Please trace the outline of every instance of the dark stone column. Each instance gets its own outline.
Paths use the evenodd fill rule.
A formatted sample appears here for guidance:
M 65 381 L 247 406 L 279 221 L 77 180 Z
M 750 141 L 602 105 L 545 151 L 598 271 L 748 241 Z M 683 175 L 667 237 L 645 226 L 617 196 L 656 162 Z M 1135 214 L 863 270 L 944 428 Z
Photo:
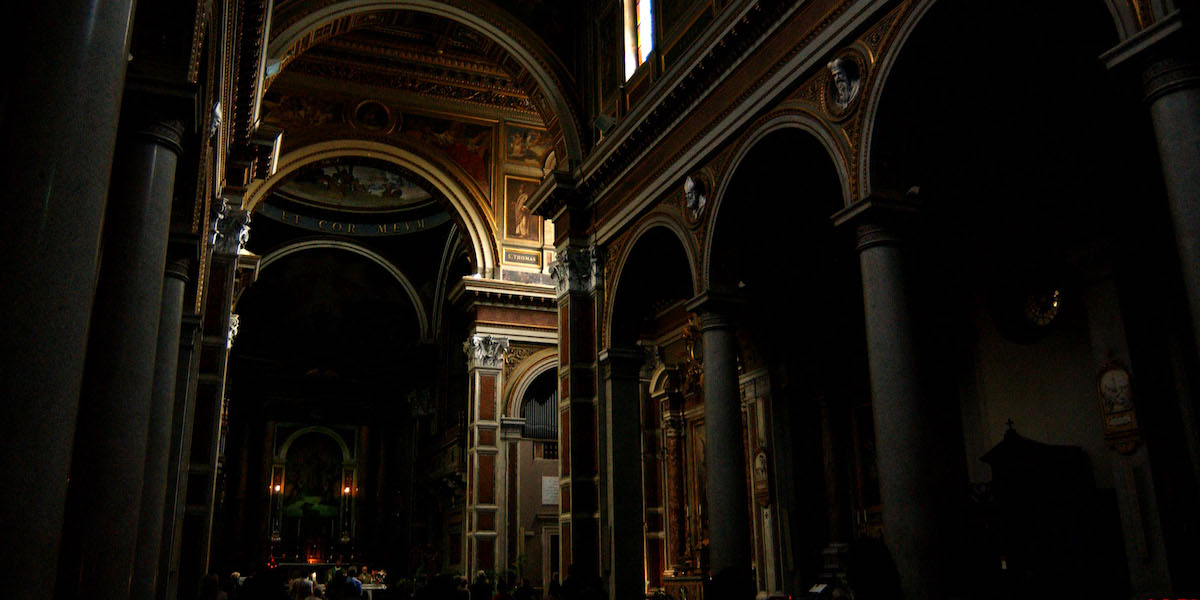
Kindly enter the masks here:
M 85 597 L 100 589 L 116 598 L 129 596 L 147 445 L 147 435 L 153 385 L 172 193 L 182 134 L 181 122 L 154 119 L 136 120 L 144 106 L 127 103 L 126 117 L 135 122 L 123 132 L 113 173 L 113 183 L 105 223 L 103 257 L 91 328 L 74 450 L 56 595 L 63 598 Z
M 699 314 L 703 348 L 706 457 L 710 566 L 714 578 L 733 585 L 737 582 L 750 582 L 749 572 L 752 562 L 746 463 L 737 362 L 737 345 L 733 318 L 734 298 L 709 291 L 688 302 L 688 310 Z
M 167 459 L 168 463 L 160 559 L 159 582 L 157 596 L 158 600 L 173 600 L 177 595 L 180 556 L 182 543 L 182 533 L 192 438 L 192 429 L 199 371 L 199 341 L 201 325 L 199 316 L 189 311 L 182 320 L 172 415 L 172 426 Z
M 1156 135 L 1167 195 L 1192 322 L 1193 339 L 1200 350 L 1200 70 L 1194 57 L 1167 55 L 1152 62 L 1143 73 L 1146 95 Z
M 6 427 L 0 443 L 0 528 L 6 540 L 0 546 L 0 568 L 8 595 L 21 598 L 46 597 L 54 591 L 54 566 L 59 552 L 70 461 L 99 257 L 100 238 L 127 62 L 132 0 L 15 3 L 5 18 L 14 25 L 9 47 L 21 49 L 9 57 L 0 130 L 5 188 L 4 235 L 0 237 L 0 311 L 5 320 L 0 353 L 6 371 L 0 381 Z
M 636 348 L 611 348 L 600 353 L 598 359 L 605 387 L 604 412 L 609 483 L 605 486 L 608 518 L 611 525 L 611 572 L 609 586 L 610 598 L 642 598 L 645 594 L 645 566 L 644 557 L 645 525 L 643 509 L 642 458 L 640 415 L 641 392 L 640 369 L 646 357 L 643 350 Z
M 836 214 L 835 224 L 855 227 L 862 275 L 870 377 L 885 536 L 886 541 L 900 575 L 905 599 L 944 599 L 948 583 L 938 558 L 948 555 L 938 544 L 937 510 L 939 486 L 935 484 L 935 472 L 944 468 L 944 460 L 938 453 L 931 424 L 923 418 L 914 323 L 902 234 L 909 219 L 916 215 L 915 203 L 870 198 Z
M 169 448 L 171 436 L 185 286 L 188 279 L 188 260 L 173 260 L 167 264 L 165 278 L 163 282 L 161 308 L 149 421 L 144 478 L 141 501 L 131 598 L 152 600 L 156 594 L 163 529 L 164 504 L 166 500 Z
M 1129 66 L 1138 70 L 1155 132 L 1169 206 L 1191 318 L 1195 349 L 1200 350 L 1200 225 L 1200 63 L 1193 43 L 1196 31 L 1176 11 L 1105 54 L 1103 58 L 1110 68 Z

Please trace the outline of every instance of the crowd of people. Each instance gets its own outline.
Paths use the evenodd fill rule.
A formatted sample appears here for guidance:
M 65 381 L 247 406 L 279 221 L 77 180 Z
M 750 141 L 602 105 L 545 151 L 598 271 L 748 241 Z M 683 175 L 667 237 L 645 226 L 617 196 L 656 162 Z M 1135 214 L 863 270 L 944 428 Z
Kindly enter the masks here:
M 223 579 L 215 573 L 204 578 L 197 600 L 343 600 L 365 598 L 377 600 L 596 600 L 607 597 L 602 580 L 584 581 L 574 574 L 574 569 L 569 566 L 567 578 L 560 582 L 556 572 L 543 593 L 533 587 L 528 579 L 511 580 L 478 571 L 473 581 L 458 575 L 425 575 L 412 580 L 395 580 L 381 572 L 361 571 L 355 567 L 330 569 L 321 574 L 315 571 L 307 574 L 295 568 L 285 577 L 284 569 L 263 563 L 247 576 L 235 572 Z M 364 590 L 364 579 L 369 588 Z

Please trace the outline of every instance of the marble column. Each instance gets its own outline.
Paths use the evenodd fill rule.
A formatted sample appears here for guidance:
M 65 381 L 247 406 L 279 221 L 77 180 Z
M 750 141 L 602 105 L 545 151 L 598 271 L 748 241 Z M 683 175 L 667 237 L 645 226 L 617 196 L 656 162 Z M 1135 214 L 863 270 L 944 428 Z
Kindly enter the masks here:
M 61 597 L 85 597 L 100 589 L 115 597 L 129 596 L 146 453 L 162 297 L 172 193 L 183 128 L 181 122 L 146 118 L 124 127 L 118 148 L 104 230 L 103 256 L 89 339 L 83 391 L 80 401 L 56 594 Z M 136 120 L 138 107 L 127 105 L 126 118 Z
M 1143 74 L 1146 95 L 1156 136 L 1168 200 L 1192 322 L 1193 339 L 1200 350 L 1200 71 L 1194 58 L 1187 58 L 1177 55 L 1168 55 L 1152 62 Z
M 670 406 L 672 400 L 668 398 L 664 403 L 662 414 L 662 423 L 664 442 L 665 479 L 664 483 L 665 495 L 664 507 L 667 523 L 667 562 L 669 574 L 673 576 L 681 574 L 684 570 L 684 565 L 687 552 L 686 541 L 686 502 L 683 475 L 684 471 L 683 450 L 684 420 L 677 406 Z
M 706 496 L 708 509 L 710 566 L 712 576 L 730 582 L 750 582 L 749 573 L 752 562 L 746 463 L 737 362 L 737 345 L 733 315 L 736 299 L 708 290 L 688 303 L 688 310 L 699 314 L 703 349 L 706 461 Z
M 167 496 L 168 458 L 175 404 L 175 392 L 185 290 L 189 265 L 187 260 L 171 260 L 166 267 L 166 276 L 163 282 L 161 308 L 148 430 L 144 479 L 141 501 L 131 598 L 152 600 L 156 595 L 160 564 L 160 552 L 163 530 L 164 506 Z
M 1196 349 L 1200 350 L 1200 225 L 1200 60 L 1192 42 L 1196 32 L 1184 23 L 1179 11 L 1175 11 L 1110 51 L 1102 57 L 1110 68 L 1128 64 L 1140 72 L 1145 101 L 1148 106 L 1156 138 L 1168 202 L 1191 319 L 1193 339 Z
M 917 212 L 915 203 L 874 198 L 862 201 L 834 215 L 835 225 L 853 227 L 857 237 L 863 288 L 870 379 L 885 539 L 900 576 L 905 598 L 934 599 L 946 597 L 942 587 L 948 585 L 939 568 L 937 534 L 936 511 L 938 489 L 931 475 L 945 463 L 937 453 L 932 426 L 923 418 L 913 314 L 903 243 L 904 228 Z
M 5 188 L 4 234 L 0 239 L 0 313 L 5 320 L 0 353 L 7 372 L 0 379 L 0 398 L 4 398 L 6 430 L 0 445 L 0 528 L 6 540 L 0 547 L 0 568 L 8 595 L 20 598 L 46 596 L 54 592 L 54 564 L 58 556 L 78 403 L 99 260 L 99 246 L 127 60 L 133 0 L 76 1 L 18 3 L 7 6 L 6 19 L 15 25 L 7 42 L 21 53 L 10 55 L 0 128 Z
M 645 359 L 645 351 L 635 348 L 610 348 L 600 353 L 598 358 L 605 389 L 603 417 L 605 421 L 607 473 L 610 479 L 605 487 L 607 510 L 611 531 L 610 540 L 611 572 L 608 588 L 611 599 L 643 598 L 646 590 L 644 552 L 645 523 L 643 510 L 644 500 L 641 474 L 642 458 L 640 414 L 641 393 L 640 368 Z

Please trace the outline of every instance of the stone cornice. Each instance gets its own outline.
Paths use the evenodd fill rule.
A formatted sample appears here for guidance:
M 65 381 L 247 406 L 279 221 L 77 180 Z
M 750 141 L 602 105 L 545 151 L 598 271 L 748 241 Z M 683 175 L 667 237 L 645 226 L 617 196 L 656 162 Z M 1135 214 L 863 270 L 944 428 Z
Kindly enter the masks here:
M 1179 11 L 1176 10 L 1161 20 L 1153 24 L 1101 55 L 1100 59 L 1110 69 L 1118 67 L 1126 63 L 1132 58 L 1143 56 L 1150 50 L 1158 47 L 1164 42 L 1179 37 L 1178 33 L 1183 29 L 1184 24 Z
M 485 278 L 465 277 L 451 289 L 447 299 L 454 304 L 475 304 L 480 303 L 548 310 L 556 310 L 554 286 L 531 284 Z

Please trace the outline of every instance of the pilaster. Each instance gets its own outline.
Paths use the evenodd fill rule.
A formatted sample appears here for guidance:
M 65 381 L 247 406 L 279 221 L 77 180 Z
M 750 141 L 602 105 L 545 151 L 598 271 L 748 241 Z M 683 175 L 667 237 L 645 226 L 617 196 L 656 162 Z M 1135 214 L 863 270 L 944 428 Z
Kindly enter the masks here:
M 560 511 L 561 565 L 574 564 L 580 577 L 589 580 L 601 573 L 600 483 L 600 460 L 602 434 L 598 422 L 596 342 L 603 290 L 603 251 L 577 238 L 569 238 L 558 249 L 558 260 L 551 265 L 551 275 L 555 282 L 558 296 L 560 452 Z
M 500 533 L 504 526 L 500 509 L 501 499 L 505 489 L 503 478 L 505 467 L 501 462 L 499 447 L 500 442 L 501 392 L 503 388 L 504 359 L 509 347 L 509 340 L 504 337 L 474 334 L 464 342 L 463 349 L 466 355 L 470 397 L 467 424 L 467 487 L 464 548 L 468 573 L 473 573 L 479 570 L 494 571 L 505 567 Z

